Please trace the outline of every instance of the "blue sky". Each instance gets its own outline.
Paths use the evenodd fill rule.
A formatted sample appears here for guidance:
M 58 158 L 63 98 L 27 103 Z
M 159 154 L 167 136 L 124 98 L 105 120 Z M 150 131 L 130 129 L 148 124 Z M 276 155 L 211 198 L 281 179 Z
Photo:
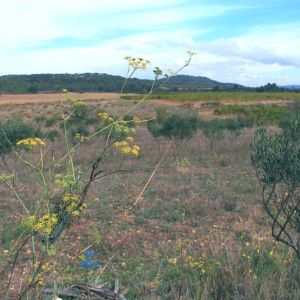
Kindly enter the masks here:
M 89 72 L 106 73 L 125 76 L 127 69 L 125 55 L 140 57 L 150 60 L 151 64 L 148 70 L 136 73 L 135 77 L 152 78 L 152 69 L 158 65 L 164 72 L 174 71 L 184 63 L 187 57 L 186 50 L 196 52 L 189 67 L 183 70 L 182 74 L 204 76 L 223 82 L 233 82 L 249 86 L 258 86 L 274 82 L 279 85 L 292 84 L 300 84 L 300 0 L 165 0 L 161 1 L 139 0 L 126 1 L 116 0 L 103 1 L 99 0 L 42 0 L 11 0 L 2 2 L 0 13 L 0 75 L 11 74 L 56 73 L 80 73 Z

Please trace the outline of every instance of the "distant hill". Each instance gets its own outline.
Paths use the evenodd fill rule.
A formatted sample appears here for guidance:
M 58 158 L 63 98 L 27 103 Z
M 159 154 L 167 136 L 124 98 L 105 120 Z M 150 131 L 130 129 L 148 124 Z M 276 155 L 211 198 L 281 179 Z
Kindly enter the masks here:
M 223 83 L 210 79 L 206 77 L 197 76 L 183 75 L 178 75 L 171 78 L 166 85 L 166 88 L 174 89 L 187 90 L 200 90 L 221 89 L 229 89 L 246 88 L 242 86 L 237 84 L 231 83 Z
M 118 92 L 121 90 L 125 77 L 99 73 L 83 73 L 81 74 L 42 74 L 20 75 L 8 75 L 0 76 L 0 93 L 29 93 L 52 92 L 59 92 L 63 89 L 66 89 L 71 92 Z M 201 90 L 214 89 L 218 90 L 231 89 L 242 89 L 245 87 L 231 83 L 221 83 L 210 79 L 206 77 L 182 75 L 176 75 L 169 80 L 163 89 L 172 91 L 181 90 Z M 124 92 L 137 92 L 144 93 L 149 91 L 153 82 L 152 80 L 132 78 L 127 82 Z M 160 83 L 165 79 L 160 79 L 159 82 Z
M 286 86 L 281 86 L 282 88 L 287 89 L 300 89 L 300 85 L 284 85 Z

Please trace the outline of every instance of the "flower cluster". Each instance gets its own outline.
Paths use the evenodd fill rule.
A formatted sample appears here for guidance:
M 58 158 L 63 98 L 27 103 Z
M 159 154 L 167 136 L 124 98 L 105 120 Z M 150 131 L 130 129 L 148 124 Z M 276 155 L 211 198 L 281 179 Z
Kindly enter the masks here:
M 43 264 L 42 263 L 41 269 L 46 272 L 47 272 L 51 271 L 52 267 L 52 265 L 48 262 Z
M 79 181 L 75 179 L 74 178 L 73 174 L 66 174 L 64 175 L 60 174 L 56 174 L 55 176 L 55 180 L 54 182 L 56 187 L 65 190 L 74 189 L 78 189 L 80 185 Z
M 140 118 L 136 116 L 133 117 L 133 122 L 136 123 L 141 123 L 142 122 Z
M 23 218 L 21 224 L 22 222 L 22 227 L 24 230 L 25 231 L 31 231 L 33 230 L 36 223 L 36 216 L 32 215 L 29 215 Z
M 186 255 L 185 251 L 178 257 L 174 257 L 170 258 L 167 260 L 168 264 L 174 267 L 178 265 L 183 266 L 189 269 L 198 271 L 202 274 L 205 274 L 210 272 L 215 268 L 219 268 L 221 265 L 220 261 L 217 261 L 210 259 L 204 254 L 197 257 L 189 256 Z
M 129 56 L 127 56 L 123 59 L 126 59 L 128 62 L 129 67 L 132 67 L 134 69 L 140 69 L 145 70 L 150 63 L 151 62 L 142 58 L 136 58 Z
M 45 142 L 39 138 L 26 138 L 21 140 L 16 143 L 17 146 L 23 146 L 28 148 L 32 148 L 36 146 L 45 146 Z
M 117 120 L 105 112 L 101 112 L 98 114 L 103 121 L 104 119 L 105 125 L 111 137 L 112 137 L 120 139 L 132 134 L 135 134 L 135 129 L 131 126 L 130 125 L 131 121 L 135 123 L 141 121 L 137 118 L 132 120 L 133 121 Z
M 42 264 L 41 262 L 37 261 L 36 261 L 34 265 L 35 272 L 36 271 L 40 268 L 42 271 L 47 272 L 48 272 L 52 270 L 52 266 L 50 262 L 47 262 Z
M 112 120 L 113 122 L 113 118 L 107 113 L 105 112 L 101 112 L 97 115 L 99 115 L 101 119 L 106 120 L 111 122 Z
M 177 258 L 175 257 L 176 258 L 172 258 L 168 259 L 168 263 L 172 265 L 176 265 L 177 263 Z
M 252 236 L 246 237 L 248 236 L 241 235 L 241 239 L 243 242 L 243 246 L 241 254 L 241 257 L 250 261 L 253 262 L 257 260 L 262 260 L 271 259 L 275 263 L 287 264 L 291 263 L 292 259 L 292 254 L 289 250 L 284 247 L 280 247 L 279 242 L 272 240 L 269 238 L 257 236 Z
M 221 264 L 220 261 L 215 261 L 214 259 L 210 259 L 205 253 L 201 255 L 195 258 L 196 257 L 188 256 L 187 258 L 187 262 L 188 266 L 192 269 L 197 270 L 202 274 L 208 273 L 212 271 L 213 269 L 218 268 L 222 265 Z
M 156 67 L 155 67 L 153 71 L 153 72 L 155 76 L 155 80 L 158 80 L 159 76 L 163 75 L 162 74 L 162 70 L 160 68 Z
M 84 203 L 79 209 L 78 207 L 78 203 L 79 197 L 70 193 L 66 193 L 63 197 L 62 199 L 66 210 L 69 213 L 74 217 L 78 217 L 80 215 L 80 211 L 85 208 L 86 208 L 86 205 Z
M 196 52 L 188 51 L 187 52 L 188 56 L 191 57 L 197 54 Z
M 86 103 L 78 99 L 72 98 L 71 97 L 67 99 L 67 102 L 74 107 L 75 106 L 85 106 L 86 104 Z
M 140 147 L 137 145 L 131 145 L 131 143 L 135 140 L 130 136 L 129 136 L 125 139 L 127 140 L 119 141 L 116 142 L 112 145 L 116 148 L 123 154 L 126 155 L 131 155 L 137 158 L 140 152 Z
M 122 121 L 115 122 L 114 125 L 113 130 L 117 133 L 128 136 L 129 135 L 131 134 L 135 134 L 135 129 L 131 127 L 129 127 L 126 121 L 120 120 Z
M 13 178 L 13 175 L 11 174 L 6 174 L 2 173 L 4 174 L 0 174 L 0 181 L 4 182 L 8 182 L 12 180 L 11 179 Z
M 52 232 L 58 221 L 58 217 L 56 213 L 48 213 L 38 218 L 34 225 L 34 229 L 38 232 L 43 235 L 50 236 Z M 30 216 L 32 220 L 35 220 L 37 218 L 34 216 Z
M 89 137 L 83 135 L 79 133 L 76 133 L 75 136 L 76 140 L 80 143 L 82 143 L 89 140 Z

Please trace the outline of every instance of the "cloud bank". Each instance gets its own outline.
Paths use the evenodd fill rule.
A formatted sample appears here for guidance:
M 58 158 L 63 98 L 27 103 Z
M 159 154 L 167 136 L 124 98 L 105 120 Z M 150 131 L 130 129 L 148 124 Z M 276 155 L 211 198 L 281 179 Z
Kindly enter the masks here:
M 296 0 L 292 7 L 285 1 L 242 1 L 225 1 L 168 0 L 157 2 L 145 0 L 124 2 L 112 0 L 106 2 L 90 0 L 82 2 L 52 0 L 38 1 L 34 0 L 22 1 L 12 0 L 2 4 L 0 15 L 0 52 L 1 74 L 62 73 L 71 73 L 94 72 L 125 75 L 127 67 L 123 57 L 127 55 L 141 57 L 151 60 L 151 67 L 159 66 L 162 70 L 177 69 L 185 62 L 187 49 L 198 53 L 193 58 L 191 66 L 184 70 L 184 74 L 209 77 L 222 82 L 233 82 L 249 86 L 257 86 L 272 82 L 279 84 L 300 84 L 300 37 L 298 16 L 300 15 L 300 1 Z M 142 78 L 153 78 L 151 70 L 136 75 Z

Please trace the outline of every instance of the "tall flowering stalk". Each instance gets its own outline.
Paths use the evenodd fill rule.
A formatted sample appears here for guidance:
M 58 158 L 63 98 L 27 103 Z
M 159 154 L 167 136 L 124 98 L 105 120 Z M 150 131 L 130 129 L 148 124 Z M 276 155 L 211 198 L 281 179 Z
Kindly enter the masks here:
M 5 298 L 9 299 L 14 274 L 19 255 L 30 243 L 31 265 L 29 278 L 23 281 L 16 298 L 21 299 L 32 290 L 45 283 L 45 278 L 54 267 L 57 253 L 55 246 L 61 238 L 63 232 L 83 214 L 88 205 L 88 191 L 94 182 L 121 170 L 127 157 L 137 158 L 140 154 L 140 146 L 135 143 L 135 130 L 131 124 L 135 122 L 143 122 L 136 117 L 129 121 L 124 118 L 149 96 L 167 82 L 172 77 L 168 76 L 157 87 L 153 84 L 148 94 L 141 98 L 139 102 L 122 114 L 118 116 L 118 105 L 113 115 L 102 111 L 98 116 L 104 126 L 86 136 L 79 133 L 75 135 L 77 142 L 74 146 L 69 142 L 68 129 L 68 122 L 80 111 L 79 106 L 84 105 L 82 101 L 74 99 L 67 101 L 62 101 L 62 108 L 61 121 L 64 134 L 65 152 L 59 159 L 49 159 L 49 153 L 48 142 L 38 137 L 28 137 L 17 141 L 15 151 L 16 155 L 29 171 L 30 175 L 39 188 L 39 198 L 33 207 L 28 205 L 26 200 L 22 196 L 20 191 L 8 183 L 5 176 L 0 176 L 0 180 L 7 183 L 8 187 L 12 190 L 24 209 L 25 215 L 22 220 L 23 233 L 19 239 L 20 243 L 14 252 L 14 257 L 10 273 Z M 102 150 L 91 159 L 88 176 L 83 177 L 80 168 L 74 161 L 74 156 L 76 152 L 84 143 L 93 141 L 92 139 L 102 135 L 106 135 L 106 142 Z M 129 78 L 138 70 L 145 70 L 151 62 L 142 58 L 135 58 L 127 56 L 128 67 L 126 79 L 120 93 L 122 94 Z M 114 170 L 106 171 L 101 164 L 109 148 L 115 150 L 122 158 Z M 169 150 L 169 144 L 164 154 L 147 181 L 131 205 L 125 206 L 124 210 L 130 210 L 137 204 Z M 189 52 L 187 61 L 174 75 L 190 64 L 191 58 L 194 54 Z M 155 84 L 162 72 L 159 68 L 154 68 Z M 84 261 L 91 262 L 86 256 Z M 63 90 L 63 95 L 67 95 L 67 91 Z M 66 110 L 66 104 L 71 111 Z M 92 244 L 83 251 L 93 246 Z

